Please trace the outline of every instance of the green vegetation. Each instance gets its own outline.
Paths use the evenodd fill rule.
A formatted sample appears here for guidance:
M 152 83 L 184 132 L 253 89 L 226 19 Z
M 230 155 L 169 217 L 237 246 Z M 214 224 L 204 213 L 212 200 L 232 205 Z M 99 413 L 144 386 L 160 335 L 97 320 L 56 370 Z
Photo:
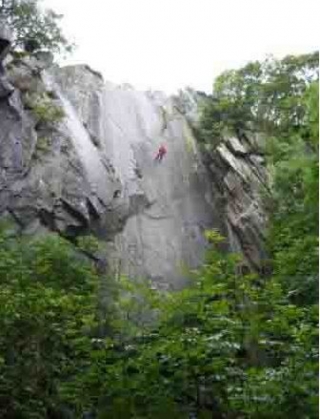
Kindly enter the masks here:
M 64 36 L 59 25 L 62 16 L 51 10 L 42 10 L 39 6 L 39 0 L 0 0 L 0 19 L 7 23 L 10 28 L 13 32 L 13 48 L 18 50 L 22 48 L 29 52 L 42 51 L 46 51 L 54 53 L 66 52 L 70 52 L 73 47 Z
M 38 154 L 40 154 L 44 153 L 48 151 L 50 147 L 50 139 L 47 137 L 39 137 L 37 140 L 36 149 L 36 153 Z
M 244 130 L 284 135 L 295 130 L 300 131 L 302 126 L 306 125 L 304 95 L 312 80 L 318 79 L 318 69 L 319 63 L 318 52 L 314 53 L 298 56 L 288 56 L 281 60 L 270 58 L 262 62 L 251 62 L 241 69 L 226 71 L 215 80 L 212 97 L 206 100 L 202 111 L 200 129 L 201 138 L 205 143 L 214 145 L 218 143 L 226 132 L 240 133 Z
M 267 139 L 264 151 L 267 157 L 268 169 L 271 175 L 271 195 L 266 197 L 266 207 L 270 215 L 269 247 L 272 257 L 274 273 L 292 296 L 293 301 L 302 303 L 317 301 L 318 261 L 318 145 L 319 136 L 318 101 L 319 96 L 318 67 L 318 53 L 299 56 L 289 56 L 279 61 L 269 59 L 262 63 L 256 62 L 250 63 L 240 70 L 227 71 L 216 79 L 213 96 L 206 101 L 202 112 L 200 129 L 202 141 L 210 148 L 223 140 L 224 133 L 228 130 L 241 136 L 251 130 L 264 133 Z
M 271 215 L 271 227 L 269 237 L 270 250 L 273 256 L 274 273 L 281 279 L 287 290 L 291 292 L 293 300 L 302 304 L 309 302 L 314 302 L 318 300 L 318 209 L 318 193 L 319 189 L 318 174 L 318 82 L 314 82 L 308 89 L 303 99 L 306 107 L 305 116 L 306 123 L 302 127 L 300 132 L 289 133 L 283 136 L 279 135 L 270 138 L 267 147 L 269 166 L 273 174 L 272 195 L 268 198 L 266 203 Z
M 188 418 L 191 411 L 200 418 L 262 418 L 317 417 L 317 306 L 311 305 L 302 307 L 292 303 L 276 277 L 263 279 L 256 275 L 234 275 L 240 258 L 235 255 L 225 255 L 219 251 L 220 235 L 214 231 L 207 234 L 212 246 L 205 264 L 195 275 L 192 287 L 172 294 L 162 294 L 141 283 L 136 285 L 123 279 L 118 283 L 110 280 L 99 278 L 93 266 L 69 243 L 55 236 L 38 239 L 11 238 L 3 234 L 0 243 L 1 304 L 0 369 L 0 417 L 44 418 L 57 417 L 81 417 L 84 412 L 96 413 L 99 418 Z M 84 239 L 93 247 L 93 239 Z
M 65 115 L 63 109 L 58 105 L 54 103 L 54 100 L 49 97 L 47 93 L 40 94 L 36 92 L 32 93 L 26 93 L 23 99 L 25 106 L 31 110 L 33 114 L 37 121 L 37 124 L 52 124 L 57 123 L 61 121 Z
M 87 372 L 79 377 L 77 392 L 73 397 L 77 400 L 84 394 L 99 406 L 100 418 L 188 418 L 191 411 L 199 418 L 287 418 L 291 416 L 317 418 L 317 311 L 315 307 L 301 308 L 291 303 L 276 279 L 263 280 L 256 275 L 238 276 L 234 274 L 238 257 L 219 253 L 216 243 L 222 239 L 217 233 L 211 231 L 209 238 L 214 244 L 204 267 L 195 274 L 194 286 L 177 293 L 152 299 L 158 318 L 157 327 L 138 331 L 128 340 L 125 334 L 120 341 L 107 340 L 103 349 L 96 353 Z
M 204 418 L 225 419 L 314 419 L 318 417 L 318 315 L 317 292 L 318 159 L 318 83 L 315 71 L 315 54 L 298 57 L 288 57 L 283 60 L 249 64 L 243 69 L 226 73 L 218 78 L 214 97 L 206 99 L 202 116 L 202 141 L 210 146 L 223 139 L 225 130 L 236 132 L 258 130 L 268 135 L 265 151 L 271 176 L 271 194 L 264 199 L 270 215 L 268 242 L 272 271 L 268 276 L 257 273 L 240 274 L 241 256 L 220 252 L 223 239 L 216 231 L 206 232 L 211 248 L 202 267 L 193 273 L 192 285 L 179 292 L 158 292 L 146 283 L 112 278 L 100 274 L 89 256 L 99 251 L 99 244 L 91 237 L 79 238 L 75 245 L 55 235 L 34 238 L 18 236 L 5 228 L 0 235 L 0 418 L 82 418 L 86 412 L 97 418 L 119 419 Z
M 186 143 L 186 148 L 188 153 L 191 154 L 194 152 L 194 148 L 193 143 L 194 141 L 193 134 L 188 124 L 184 121 L 183 126 L 183 132 Z
M 57 406 L 59 398 L 59 385 L 62 380 L 68 380 L 75 372 L 87 365 L 90 346 L 90 329 L 94 323 L 94 309 L 96 305 L 96 288 L 97 276 L 89 263 L 80 260 L 67 242 L 55 236 L 30 240 L 23 238 L 15 238 L 2 233 L 0 241 L 0 275 L 1 279 L 0 304 L 0 418 L 45 418 L 51 410 Z

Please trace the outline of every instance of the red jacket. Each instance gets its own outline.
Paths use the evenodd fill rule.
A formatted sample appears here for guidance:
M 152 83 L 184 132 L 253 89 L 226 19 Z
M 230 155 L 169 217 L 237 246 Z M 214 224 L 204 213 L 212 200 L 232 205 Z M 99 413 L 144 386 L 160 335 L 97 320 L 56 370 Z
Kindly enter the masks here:
M 158 153 L 160 155 L 165 155 L 167 152 L 166 147 L 163 145 L 162 144 L 159 148 Z

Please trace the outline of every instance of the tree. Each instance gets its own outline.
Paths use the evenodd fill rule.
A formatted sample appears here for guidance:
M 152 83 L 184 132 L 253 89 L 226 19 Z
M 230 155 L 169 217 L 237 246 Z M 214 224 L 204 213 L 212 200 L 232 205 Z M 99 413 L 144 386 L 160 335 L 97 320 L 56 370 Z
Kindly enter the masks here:
M 19 49 L 23 48 L 29 52 L 39 51 L 48 51 L 53 53 L 70 52 L 73 47 L 64 36 L 59 25 L 62 16 L 49 9 L 44 11 L 39 7 L 38 0 L 0 0 L 0 20 L 3 20 L 12 29 L 13 35 L 13 49 Z
M 251 63 L 238 70 L 227 71 L 217 78 L 212 99 L 207 101 L 203 109 L 200 122 L 200 132 L 205 143 L 213 146 L 223 140 L 226 129 L 236 132 L 250 130 L 266 133 L 266 145 L 262 151 L 266 154 L 271 183 L 271 194 L 265 197 L 266 210 L 270 215 L 269 245 L 274 271 L 295 300 L 303 304 L 317 300 L 318 264 L 317 244 L 318 218 L 318 140 L 319 136 L 318 119 L 318 53 L 312 53 L 299 56 L 288 56 L 281 60 L 268 59 L 261 63 Z
M 272 194 L 266 198 L 266 204 L 270 214 L 269 248 L 272 254 L 275 273 L 292 295 L 293 300 L 302 304 L 318 301 L 318 207 L 319 191 L 318 172 L 318 116 L 319 112 L 318 97 L 318 82 L 314 82 L 308 89 L 301 100 L 305 107 L 305 121 L 299 133 L 284 136 L 278 135 L 269 139 L 267 146 L 267 156 L 270 169 L 272 173 Z
M 3 232 L 0 237 L 0 276 L 1 280 L 0 303 L 0 418 L 46 418 L 59 413 L 63 407 L 63 396 L 60 389 L 61 383 L 72 380 L 73 375 L 86 368 L 94 340 L 94 329 L 97 322 L 97 282 L 98 278 L 92 265 L 80 256 L 74 247 L 64 240 L 54 235 L 35 239 L 13 237 Z
M 202 141 L 208 144 L 214 144 L 222 138 L 226 130 L 239 134 L 244 130 L 262 131 L 270 135 L 279 133 L 284 136 L 305 124 L 305 105 L 302 99 L 305 92 L 312 81 L 318 78 L 318 52 L 299 56 L 288 56 L 281 60 L 269 58 L 262 62 L 251 62 L 239 70 L 228 70 L 216 78 L 214 85 L 211 100 L 206 100 L 201 113 L 200 122 L 200 133 L 202 133 Z
M 171 293 L 158 299 L 159 321 L 121 343 L 106 339 L 103 346 L 95 354 L 86 373 L 81 375 L 72 390 L 77 401 L 81 394 L 91 395 L 100 418 L 189 418 L 192 413 L 199 418 L 215 418 L 286 419 L 292 416 L 317 418 L 317 307 L 302 308 L 290 303 L 277 278 L 262 279 L 255 275 L 236 275 L 239 256 L 222 254 L 218 249 L 218 243 L 223 239 L 214 231 L 206 235 L 213 246 L 203 267 L 194 274 L 194 285 L 179 292 Z

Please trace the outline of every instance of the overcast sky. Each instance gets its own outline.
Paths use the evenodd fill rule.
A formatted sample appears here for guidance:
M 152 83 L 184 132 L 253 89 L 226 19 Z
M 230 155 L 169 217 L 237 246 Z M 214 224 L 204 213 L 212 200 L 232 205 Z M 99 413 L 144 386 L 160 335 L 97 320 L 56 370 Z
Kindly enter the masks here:
M 105 79 L 117 83 L 129 83 L 140 89 L 159 89 L 170 93 L 181 87 L 188 85 L 200 90 L 211 91 L 212 81 L 223 70 L 245 64 L 249 60 L 261 59 L 271 53 L 279 57 L 291 53 L 311 52 L 319 48 L 317 34 L 319 15 L 319 0 L 44 0 L 45 5 L 64 15 L 63 26 L 66 35 L 78 45 L 77 50 L 67 59 L 67 64 L 86 63 L 103 74 Z

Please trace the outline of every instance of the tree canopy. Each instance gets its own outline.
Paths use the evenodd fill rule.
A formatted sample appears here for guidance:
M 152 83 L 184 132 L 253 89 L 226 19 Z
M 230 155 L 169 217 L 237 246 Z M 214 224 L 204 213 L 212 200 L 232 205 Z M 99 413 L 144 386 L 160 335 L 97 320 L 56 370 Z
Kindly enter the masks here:
M 305 298 L 317 300 L 318 262 L 317 244 L 318 240 L 318 145 L 319 136 L 318 101 L 319 96 L 318 67 L 318 52 L 299 56 L 287 56 L 281 60 L 269 59 L 262 62 L 253 62 L 238 70 L 231 70 L 224 73 L 215 80 L 213 96 L 205 101 L 200 120 L 200 136 L 205 144 L 214 147 L 230 132 L 240 134 L 250 130 L 262 132 L 266 135 L 266 146 L 261 152 L 265 153 L 267 160 L 267 167 L 271 181 L 271 194 L 265 197 L 266 210 L 270 215 L 269 249 L 273 257 L 272 261 L 274 269 L 283 280 L 287 287 L 297 296 L 303 293 Z
M 271 57 L 262 62 L 251 62 L 239 70 L 228 70 L 216 78 L 213 88 L 213 93 L 210 100 L 206 100 L 202 112 L 200 126 L 203 140 L 208 143 L 218 142 L 225 131 L 237 132 L 244 130 L 262 131 L 269 134 L 277 132 L 283 135 L 295 129 L 299 129 L 307 123 L 305 118 L 306 108 L 303 102 L 304 94 L 312 82 L 318 79 L 319 56 L 318 52 L 297 56 L 288 56 L 281 60 L 276 59 Z
M 24 49 L 29 52 L 39 51 L 38 50 L 51 52 L 53 53 L 70 52 L 73 46 L 68 41 L 63 34 L 60 23 L 62 16 L 50 9 L 45 10 L 40 7 L 38 0 L 0 0 L 0 20 L 6 23 L 12 31 L 13 37 L 13 49 Z

